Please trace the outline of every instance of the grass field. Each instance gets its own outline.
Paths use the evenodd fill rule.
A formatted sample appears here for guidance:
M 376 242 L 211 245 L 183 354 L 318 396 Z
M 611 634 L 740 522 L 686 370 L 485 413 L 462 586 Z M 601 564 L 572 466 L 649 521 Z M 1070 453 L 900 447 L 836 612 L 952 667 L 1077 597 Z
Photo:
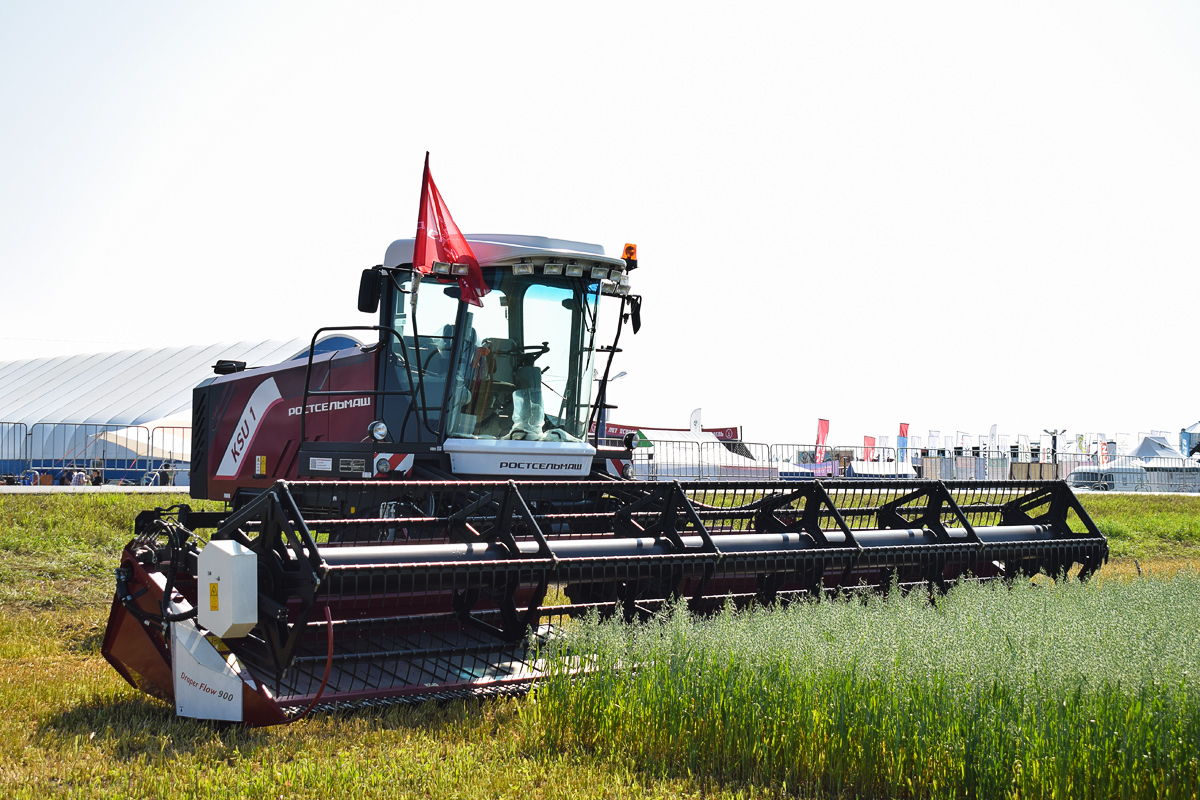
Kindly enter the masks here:
M 899 775 L 890 784 L 839 769 L 840 782 L 756 766 L 711 748 L 723 739 L 783 742 L 786 714 L 769 729 L 713 696 L 693 708 L 693 716 L 706 723 L 698 736 L 683 726 L 687 715 L 641 720 L 617 739 L 602 727 L 589 731 L 585 715 L 572 728 L 550 712 L 556 702 L 569 709 L 569 695 L 547 693 L 537 700 L 434 707 L 313 717 L 289 727 L 253 730 L 177 720 L 166 705 L 128 688 L 98 654 L 112 589 L 112 572 L 135 515 L 147 506 L 186 500 L 121 495 L 0 495 L 0 797 L 814 797 L 815 786 L 851 797 L 858 788 L 872 796 L 956 796 L 949 783 L 935 790 L 919 782 L 948 772 L 969 738 L 924 741 L 945 757 L 917 770 L 914 748 L 877 751 L 869 775 L 904 772 L 919 783 L 910 791 Z M 1170 670 L 1186 667 L 1145 655 L 1164 641 L 1163 620 L 1190 619 L 1193 627 L 1200 611 L 1170 604 L 1175 596 L 1197 597 L 1195 570 L 1200 567 L 1200 498 L 1092 495 L 1083 499 L 1119 558 L 1086 587 L 1017 592 L 1023 616 L 1039 619 L 1037 607 L 1053 606 L 1058 632 L 1037 652 L 1026 628 L 1024 658 L 1004 655 L 1004 674 L 1057 669 L 1095 659 L 1092 652 L 1074 650 L 1089 640 L 1114 643 L 1102 652 L 1108 670 L 1126 665 L 1133 676 L 1112 696 L 1130 696 L 1158 679 L 1166 700 L 1150 698 L 1137 711 L 1144 732 L 1155 720 L 1195 720 L 1196 704 L 1193 667 L 1186 681 Z M 782 636 L 832 630 L 834 637 L 876 657 L 872 683 L 850 686 L 846 697 L 875 697 L 881 714 L 906 696 L 889 682 L 883 656 L 889 651 L 866 648 L 872 638 L 908 648 L 895 657 L 915 669 L 918 652 L 931 657 L 930 668 L 948 670 L 941 695 L 936 682 L 907 683 L 906 688 L 941 712 L 929 722 L 947 725 L 948 711 L 965 720 L 989 720 L 984 688 L 993 672 L 976 672 L 967 688 L 950 680 L 956 664 L 982 660 L 984 666 L 1003 655 L 996 640 L 972 657 L 968 635 L 954 632 L 937 615 L 963 608 L 976 630 L 996 625 L 992 615 L 1018 606 L 999 601 L 991 611 L 982 602 L 988 595 L 958 597 L 934 611 L 905 602 L 846 609 L 862 618 L 805 618 L 804 609 L 836 615 L 838 603 L 751 616 Z M 1044 710 L 1031 716 L 1024 705 L 1007 703 L 1005 725 L 1034 725 L 1049 711 L 1078 722 L 1080 709 L 1096 709 L 1100 672 L 1076 695 L 1063 695 L 1069 711 Z M 664 630 L 695 630 L 696 643 L 734 634 L 733 620 L 688 627 L 678 617 Z M 1088 614 L 1115 602 L 1109 612 L 1132 618 L 1137 627 L 1108 630 Z M 806 753 L 825 753 L 829 766 L 850 756 L 833 738 L 808 742 Z M 1161 773 L 1161 784 L 1186 797 L 1190 775 Z M 1022 774 L 1045 775 L 1046 739 Z M 1055 700 L 1070 687 L 1068 672 L 1044 684 Z M 894 614 L 892 634 L 855 637 L 889 622 L 871 614 Z M 1054 796 L 1034 784 L 999 796 Z M 828 690 L 847 670 L 827 669 L 819 672 Z M 1030 681 L 1003 684 L 1003 691 L 1027 691 Z M 799 691 L 803 684 L 778 683 L 777 691 Z M 825 726 L 823 737 L 856 729 Z M 1145 678 L 1155 665 L 1167 670 L 1159 678 Z M 1174 628 L 1179 643 L 1195 628 Z M 998 779 L 980 772 L 980 787 Z

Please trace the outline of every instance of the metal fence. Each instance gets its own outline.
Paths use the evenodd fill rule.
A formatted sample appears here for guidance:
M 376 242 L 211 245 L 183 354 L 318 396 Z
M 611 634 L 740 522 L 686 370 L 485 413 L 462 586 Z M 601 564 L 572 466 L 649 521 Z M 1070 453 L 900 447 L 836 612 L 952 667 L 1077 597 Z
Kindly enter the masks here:
M 698 480 L 768 480 L 778 478 L 778 470 L 770 458 L 770 445 L 753 443 L 729 442 L 658 441 L 650 440 L 641 443 L 633 452 L 634 479 L 647 480 L 679 479 Z
M 642 480 L 678 479 L 699 480 L 807 480 L 831 477 L 948 480 L 1066 480 L 1073 488 L 1099 491 L 1200 492 L 1200 461 L 1184 458 L 1143 459 L 1127 456 L 1113 456 L 1100 465 L 1098 456 L 1045 453 L 1046 461 L 1037 460 L 1015 448 L 990 449 L 953 447 L 932 449 L 849 446 L 823 446 L 808 444 L 766 444 L 735 442 L 646 441 L 633 451 L 634 478 Z
M 953 480 L 1065 480 L 1075 489 L 1103 491 L 1200 492 L 1200 461 L 1184 458 L 1140 458 L 1125 456 L 1101 457 L 1068 453 L 1044 454 L 1048 461 L 1034 460 L 1029 452 L 1016 448 L 910 448 L 784 444 L 644 440 L 633 451 L 634 477 L 641 480 L 808 480 L 822 478 L 877 478 Z M 11 483 L 54 484 L 78 471 L 103 483 L 164 484 L 186 485 L 189 465 L 191 429 L 184 426 L 155 428 L 84 423 L 39 423 L 32 426 L 13 422 L 0 422 L 0 480 Z M 620 446 L 621 439 L 604 442 Z
M 1200 492 L 1200 462 L 1191 459 L 1160 457 L 1145 459 L 1125 456 L 1107 458 L 1103 464 L 1097 457 L 1074 457 L 1071 468 L 1062 475 L 1073 488 L 1101 491 Z
M 48 485 L 70 483 L 77 473 L 82 473 L 87 483 L 160 485 L 166 483 L 186 485 L 190 454 L 190 427 L 155 427 L 84 423 L 39 423 L 29 426 L 19 423 L 0 422 L 0 481 L 28 485 Z
M 27 451 L 28 441 L 28 428 L 24 423 L 18 423 L 0 422 L 0 475 L 18 475 L 27 469 L 28 455 Z
M 903 461 L 895 448 L 878 446 L 871 447 L 857 446 L 820 446 L 809 444 L 776 444 L 771 446 L 771 458 L 776 464 L 780 479 L 806 479 L 830 477 L 863 478 L 877 478 L 916 477 L 914 466 Z

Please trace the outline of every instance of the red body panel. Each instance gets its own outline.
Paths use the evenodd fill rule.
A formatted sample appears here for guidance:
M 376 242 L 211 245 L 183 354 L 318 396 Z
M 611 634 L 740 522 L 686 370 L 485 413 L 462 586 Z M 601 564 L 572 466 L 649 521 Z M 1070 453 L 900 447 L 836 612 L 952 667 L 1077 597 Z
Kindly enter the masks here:
M 280 479 L 297 479 L 297 459 L 301 437 L 301 418 L 307 362 L 301 359 L 272 367 L 241 372 L 215 379 L 212 385 L 213 399 L 210 406 L 212 443 L 203 467 L 207 476 L 208 498 L 229 500 L 238 488 L 267 488 Z M 378 417 L 377 398 L 370 393 L 376 388 L 377 355 L 354 350 L 319 356 L 313 363 L 309 391 L 346 391 L 343 395 L 308 397 L 304 436 L 307 441 L 361 442 L 367 434 L 367 426 Z

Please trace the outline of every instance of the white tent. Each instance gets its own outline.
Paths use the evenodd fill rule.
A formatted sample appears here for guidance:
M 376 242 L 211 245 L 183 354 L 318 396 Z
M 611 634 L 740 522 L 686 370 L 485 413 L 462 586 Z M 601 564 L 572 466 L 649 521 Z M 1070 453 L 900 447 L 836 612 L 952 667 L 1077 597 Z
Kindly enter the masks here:
M 18 472 L 26 468 L 53 470 L 69 465 L 96 465 L 111 469 L 139 471 L 157 466 L 163 460 L 189 462 L 192 395 L 196 385 L 213 376 L 213 364 L 222 359 L 248 362 L 250 366 L 275 364 L 306 356 L 310 341 L 297 339 L 146 349 L 0 362 L 0 469 Z M 329 335 L 317 342 L 317 353 L 356 346 L 356 339 L 342 335 Z
M 98 433 L 93 437 L 91 450 L 97 449 L 105 443 L 126 453 L 120 453 L 114 448 L 112 458 L 117 459 L 147 458 L 154 462 L 170 461 L 188 463 L 191 457 L 191 432 L 190 421 L 170 420 L 158 420 L 144 425 L 108 430 Z
M 1165 438 L 1153 436 L 1147 436 L 1127 455 L 1140 459 L 1147 460 L 1164 458 L 1169 459 L 1185 459 L 1184 455 L 1170 445 Z

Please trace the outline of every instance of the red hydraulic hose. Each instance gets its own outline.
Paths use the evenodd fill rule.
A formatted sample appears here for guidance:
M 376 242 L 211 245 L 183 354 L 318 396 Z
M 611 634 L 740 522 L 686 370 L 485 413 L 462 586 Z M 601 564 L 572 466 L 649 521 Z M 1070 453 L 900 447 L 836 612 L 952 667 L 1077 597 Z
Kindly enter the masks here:
M 327 639 L 327 660 L 323 677 L 321 684 L 316 694 L 301 714 L 288 720 L 286 724 L 291 724 L 303 719 L 309 714 L 319 701 L 326 687 L 331 671 L 333 651 L 333 633 L 331 613 L 328 605 L 325 605 L 325 614 L 328 634 Z

